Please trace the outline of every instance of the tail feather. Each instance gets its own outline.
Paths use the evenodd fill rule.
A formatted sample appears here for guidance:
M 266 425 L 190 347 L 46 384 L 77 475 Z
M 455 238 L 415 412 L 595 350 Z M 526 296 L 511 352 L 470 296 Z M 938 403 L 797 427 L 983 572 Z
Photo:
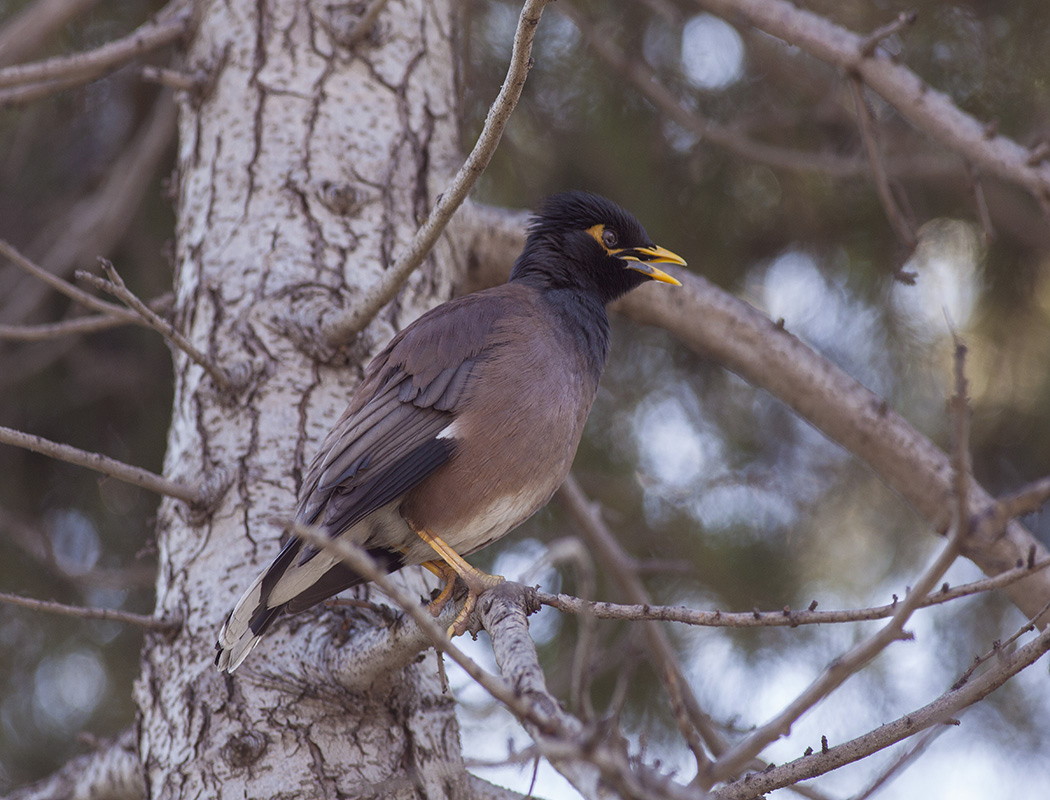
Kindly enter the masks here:
M 318 553 L 307 560 L 296 559 L 303 547 L 302 540 L 292 538 L 268 568 L 254 580 L 241 597 L 223 625 L 216 644 L 217 653 L 215 663 L 220 671 L 231 673 L 239 667 L 273 622 L 283 612 L 298 613 L 346 589 L 364 582 L 362 578 L 326 553 Z M 388 573 L 403 567 L 403 554 L 383 549 L 368 551 Z

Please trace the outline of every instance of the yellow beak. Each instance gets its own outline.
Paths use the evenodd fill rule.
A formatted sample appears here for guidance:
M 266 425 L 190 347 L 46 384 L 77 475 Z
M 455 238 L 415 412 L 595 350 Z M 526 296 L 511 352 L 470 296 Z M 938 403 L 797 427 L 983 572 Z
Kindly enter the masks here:
M 668 263 L 685 266 L 686 262 L 682 257 L 662 247 L 655 245 L 651 247 L 643 247 L 627 248 L 620 250 L 611 250 L 610 254 L 629 262 L 625 267 L 639 272 L 656 281 L 677 286 L 682 286 L 680 282 L 670 275 L 652 265 L 656 263 Z

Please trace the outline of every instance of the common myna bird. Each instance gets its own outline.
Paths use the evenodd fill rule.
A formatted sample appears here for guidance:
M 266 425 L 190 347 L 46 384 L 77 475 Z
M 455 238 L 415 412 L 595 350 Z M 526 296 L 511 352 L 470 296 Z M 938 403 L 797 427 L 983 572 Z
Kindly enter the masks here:
M 396 336 L 369 365 L 345 412 L 326 437 L 308 469 L 299 494 L 296 520 L 361 546 L 390 573 L 408 565 L 424 565 L 445 580 L 445 588 L 430 605 L 435 617 L 450 597 L 457 575 L 469 589 L 466 605 L 449 632 L 462 633 L 478 595 L 503 579 L 476 570 L 461 558 L 498 540 L 546 504 L 569 472 L 606 361 L 610 332 L 605 305 L 648 280 L 681 285 L 653 264 L 686 264 L 681 257 L 652 243 L 639 221 L 613 203 L 595 194 L 568 192 L 549 197 L 531 222 L 524 250 L 516 261 L 508 283 L 453 300 L 425 313 Z M 281 612 L 300 612 L 364 580 L 333 556 L 292 537 L 269 567 L 246 590 L 219 633 L 217 668 L 233 672 Z

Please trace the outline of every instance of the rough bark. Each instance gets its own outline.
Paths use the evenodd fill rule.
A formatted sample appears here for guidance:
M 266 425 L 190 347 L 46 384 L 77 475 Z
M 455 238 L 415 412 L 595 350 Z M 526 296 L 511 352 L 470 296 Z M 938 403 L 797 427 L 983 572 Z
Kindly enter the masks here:
M 450 3 L 418 0 L 389 4 L 368 36 L 347 50 L 338 37 L 354 28 L 356 3 L 342 20 L 331 17 L 328 4 L 303 0 L 203 2 L 188 64 L 211 72 L 205 96 L 182 99 L 177 177 L 176 316 L 179 328 L 220 366 L 247 383 L 235 396 L 223 396 L 199 367 L 175 355 L 175 399 L 165 474 L 186 481 L 219 471 L 230 485 L 218 506 L 201 515 L 178 501 L 164 501 L 158 517 L 158 614 L 185 620 L 175 640 L 149 637 L 135 694 L 141 715 L 139 743 L 149 797 L 460 797 L 471 791 L 462 763 L 452 698 L 442 690 L 434 657 L 400 649 L 400 662 L 391 662 L 366 693 L 312 680 L 330 660 L 351 670 L 354 633 L 382 621 L 320 611 L 281 621 L 234 677 L 221 677 L 212 665 L 215 631 L 241 591 L 278 549 L 279 527 L 273 523 L 293 510 L 301 472 L 325 430 L 341 411 L 365 361 L 398 328 L 451 293 L 452 248 L 446 240 L 353 346 L 337 354 L 319 345 L 310 327 L 318 309 L 350 304 L 388 267 L 455 166 L 453 19 Z

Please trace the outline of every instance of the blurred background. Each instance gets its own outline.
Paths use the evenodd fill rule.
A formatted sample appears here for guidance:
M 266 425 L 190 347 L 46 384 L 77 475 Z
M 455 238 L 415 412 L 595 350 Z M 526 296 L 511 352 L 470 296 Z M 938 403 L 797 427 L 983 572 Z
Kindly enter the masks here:
M 515 208 L 531 207 L 552 191 L 579 187 L 609 195 L 637 214 L 655 241 L 686 257 L 690 268 L 762 309 L 871 389 L 942 447 L 948 445 L 952 327 L 969 345 L 974 473 L 991 493 L 1010 491 L 1050 471 L 1050 222 L 1029 195 L 991 177 L 975 182 L 966 164 L 916 131 L 875 95 L 868 94 L 889 176 L 917 243 L 907 247 L 887 220 L 868 169 L 849 85 L 837 71 L 771 36 L 727 23 L 685 0 L 616 3 L 561 0 L 543 15 L 526 92 L 474 199 Z M 775 400 L 659 332 L 615 321 L 613 354 L 574 469 L 629 553 L 646 563 L 646 582 L 656 601 L 735 611 L 871 606 L 901 595 L 941 544 L 924 523 L 858 463 Z M 132 66 L 91 84 L 0 112 L 0 236 L 57 273 L 94 268 L 96 255 L 111 257 L 134 293 L 152 300 L 170 291 L 173 217 L 165 183 L 174 163 L 171 101 Z M 155 496 L 19 449 L 1 446 L 0 459 L 0 592 L 150 613 L 155 560 L 151 522 Z M 72 620 L 0 606 L 0 792 L 32 780 L 135 721 L 131 692 L 142 634 L 120 625 Z M 39 342 L 0 341 L 0 423 L 160 471 L 171 402 L 170 360 L 159 336 L 128 326 L 91 336 Z M 818 2 L 805 6 L 861 34 L 906 11 L 918 11 L 917 21 L 881 45 L 961 107 L 1027 147 L 1047 141 L 1050 101 L 1044 46 L 1050 39 L 1050 6 L 1040 2 Z M 790 760 L 827 737 L 833 745 L 919 707 L 947 689 L 979 654 L 1024 623 L 1011 603 L 993 593 L 917 613 L 910 625 L 917 641 L 894 645 L 770 750 L 773 760 Z M 1050 695 L 1042 662 L 975 707 L 882 792 L 882 797 L 1044 797 L 1050 774 Z M 833 658 L 873 630 L 872 623 L 789 629 L 670 629 L 702 706 L 729 730 L 745 730 L 775 714 Z M 623 717 L 624 730 L 650 756 L 688 776 L 690 765 L 635 626 L 602 622 L 593 702 L 603 710 L 625 665 L 634 671 Z M 476 0 L 463 4 L 461 68 L 464 149 L 470 148 L 504 76 L 520 2 Z M 567 513 L 555 502 L 512 536 L 476 556 L 478 566 L 555 591 L 579 591 L 579 570 L 543 561 L 549 543 L 574 535 Z M 131 31 L 161 7 L 161 2 L 95 0 L 32 57 L 89 49 Z M 525 748 L 526 736 L 461 675 L 451 675 L 462 704 L 464 755 L 482 762 L 506 759 L 508 741 Z M 0 267 L 0 324 L 42 323 L 75 314 L 68 302 L 5 264 Z M 552 689 L 565 698 L 578 622 L 547 609 L 532 622 Z M 900 753 L 892 750 L 820 780 L 829 797 L 855 796 Z M 619 62 L 644 67 L 687 114 L 675 118 L 632 85 Z M 478 771 L 526 792 L 533 773 L 530 765 Z M 544 769 L 535 790 L 539 796 L 571 797 Z M 1050 538 L 1050 514 L 1022 520 L 1045 542 Z M 953 585 L 980 577 L 967 561 L 946 576 Z M 0 10 L 2 30 L 28 2 L 9 0 Z M 598 571 L 597 597 L 617 599 Z M 164 49 L 147 60 L 164 65 L 172 53 Z M 473 655 L 491 658 L 481 640 Z

